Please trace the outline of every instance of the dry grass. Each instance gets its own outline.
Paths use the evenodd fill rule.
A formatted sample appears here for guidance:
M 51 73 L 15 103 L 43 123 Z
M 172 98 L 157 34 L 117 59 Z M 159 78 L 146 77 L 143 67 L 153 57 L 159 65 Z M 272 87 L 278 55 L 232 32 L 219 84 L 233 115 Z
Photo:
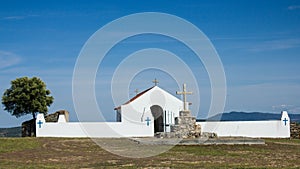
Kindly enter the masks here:
M 141 159 L 121 157 L 110 153 L 104 150 L 89 139 L 44 138 L 0 138 L 0 168 L 300 168 L 300 140 L 274 139 L 266 139 L 266 145 L 225 145 L 175 146 L 170 150 L 160 155 Z

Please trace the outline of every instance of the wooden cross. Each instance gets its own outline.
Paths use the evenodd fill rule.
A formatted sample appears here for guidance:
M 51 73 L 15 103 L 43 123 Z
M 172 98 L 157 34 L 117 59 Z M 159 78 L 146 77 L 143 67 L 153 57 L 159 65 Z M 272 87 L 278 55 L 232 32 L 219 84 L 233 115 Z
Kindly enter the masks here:
M 135 89 L 135 91 L 134 91 L 136 94 L 137 95 L 139 91 L 137 90 L 139 89 Z
M 155 85 L 156 87 L 159 82 L 156 78 L 152 81 Z
M 193 93 L 191 92 L 187 92 L 186 89 L 186 84 L 183 84 L 183 91 L 182 92 L 178 92 L 177 90 L 176 94 L 181 95 L 183 95 L 183 107 L 184 111 L 187 111 L 186 104 L 187 100 L 186 102 L 186 95 L 191 94 Z

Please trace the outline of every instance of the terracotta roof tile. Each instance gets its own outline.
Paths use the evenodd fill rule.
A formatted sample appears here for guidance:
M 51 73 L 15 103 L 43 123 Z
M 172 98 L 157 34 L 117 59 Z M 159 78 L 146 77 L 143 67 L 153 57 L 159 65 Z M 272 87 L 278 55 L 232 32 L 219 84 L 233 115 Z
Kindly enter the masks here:
M 154 86 L 152 87 L 147 89 L 139 93 L 128 101 L 121 105 L 125 105 L 130 103 L 138 98 L 150 90 L 156 86 Z M 117 106 L 119 107 L 114 108 L 114 110 L 120 109 L 121 107 L 122 106 Z

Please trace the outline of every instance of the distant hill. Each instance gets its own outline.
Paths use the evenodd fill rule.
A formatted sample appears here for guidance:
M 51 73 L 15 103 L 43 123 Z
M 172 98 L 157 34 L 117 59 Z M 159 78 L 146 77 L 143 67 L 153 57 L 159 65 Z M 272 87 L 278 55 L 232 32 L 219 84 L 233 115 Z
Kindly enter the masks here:
M 209 118 L 207 120 L 205 119 L 197 119 L 197 121 L 255 121 L 272 120 L 280 120 L 281 116 L 281 114 L 268 113 L 256 112 L 235 112 L 234 110 L 234 112 L 219 114 Z M 289 114 L 289 116 L 292 122 L 296 122 L 300 123 L 300 114 Z
M 22 129 L 21 127 L 15 127 L 11 128 L 0 128 L 0 137 L 21 137 Z

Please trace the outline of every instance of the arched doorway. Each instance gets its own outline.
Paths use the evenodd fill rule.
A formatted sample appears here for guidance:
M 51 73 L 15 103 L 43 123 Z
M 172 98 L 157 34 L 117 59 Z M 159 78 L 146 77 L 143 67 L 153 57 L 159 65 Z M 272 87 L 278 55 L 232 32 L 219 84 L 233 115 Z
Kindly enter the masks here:
M 152 115 L 153 115 L 154 119 L 154 133 L 159 132 L 164 132 L 164 125 L 163 121 L 164 121 L 163 119 L 164 115 L 163 110 L 160 106 L 156 105 L 154 105 L 150 107 Z

